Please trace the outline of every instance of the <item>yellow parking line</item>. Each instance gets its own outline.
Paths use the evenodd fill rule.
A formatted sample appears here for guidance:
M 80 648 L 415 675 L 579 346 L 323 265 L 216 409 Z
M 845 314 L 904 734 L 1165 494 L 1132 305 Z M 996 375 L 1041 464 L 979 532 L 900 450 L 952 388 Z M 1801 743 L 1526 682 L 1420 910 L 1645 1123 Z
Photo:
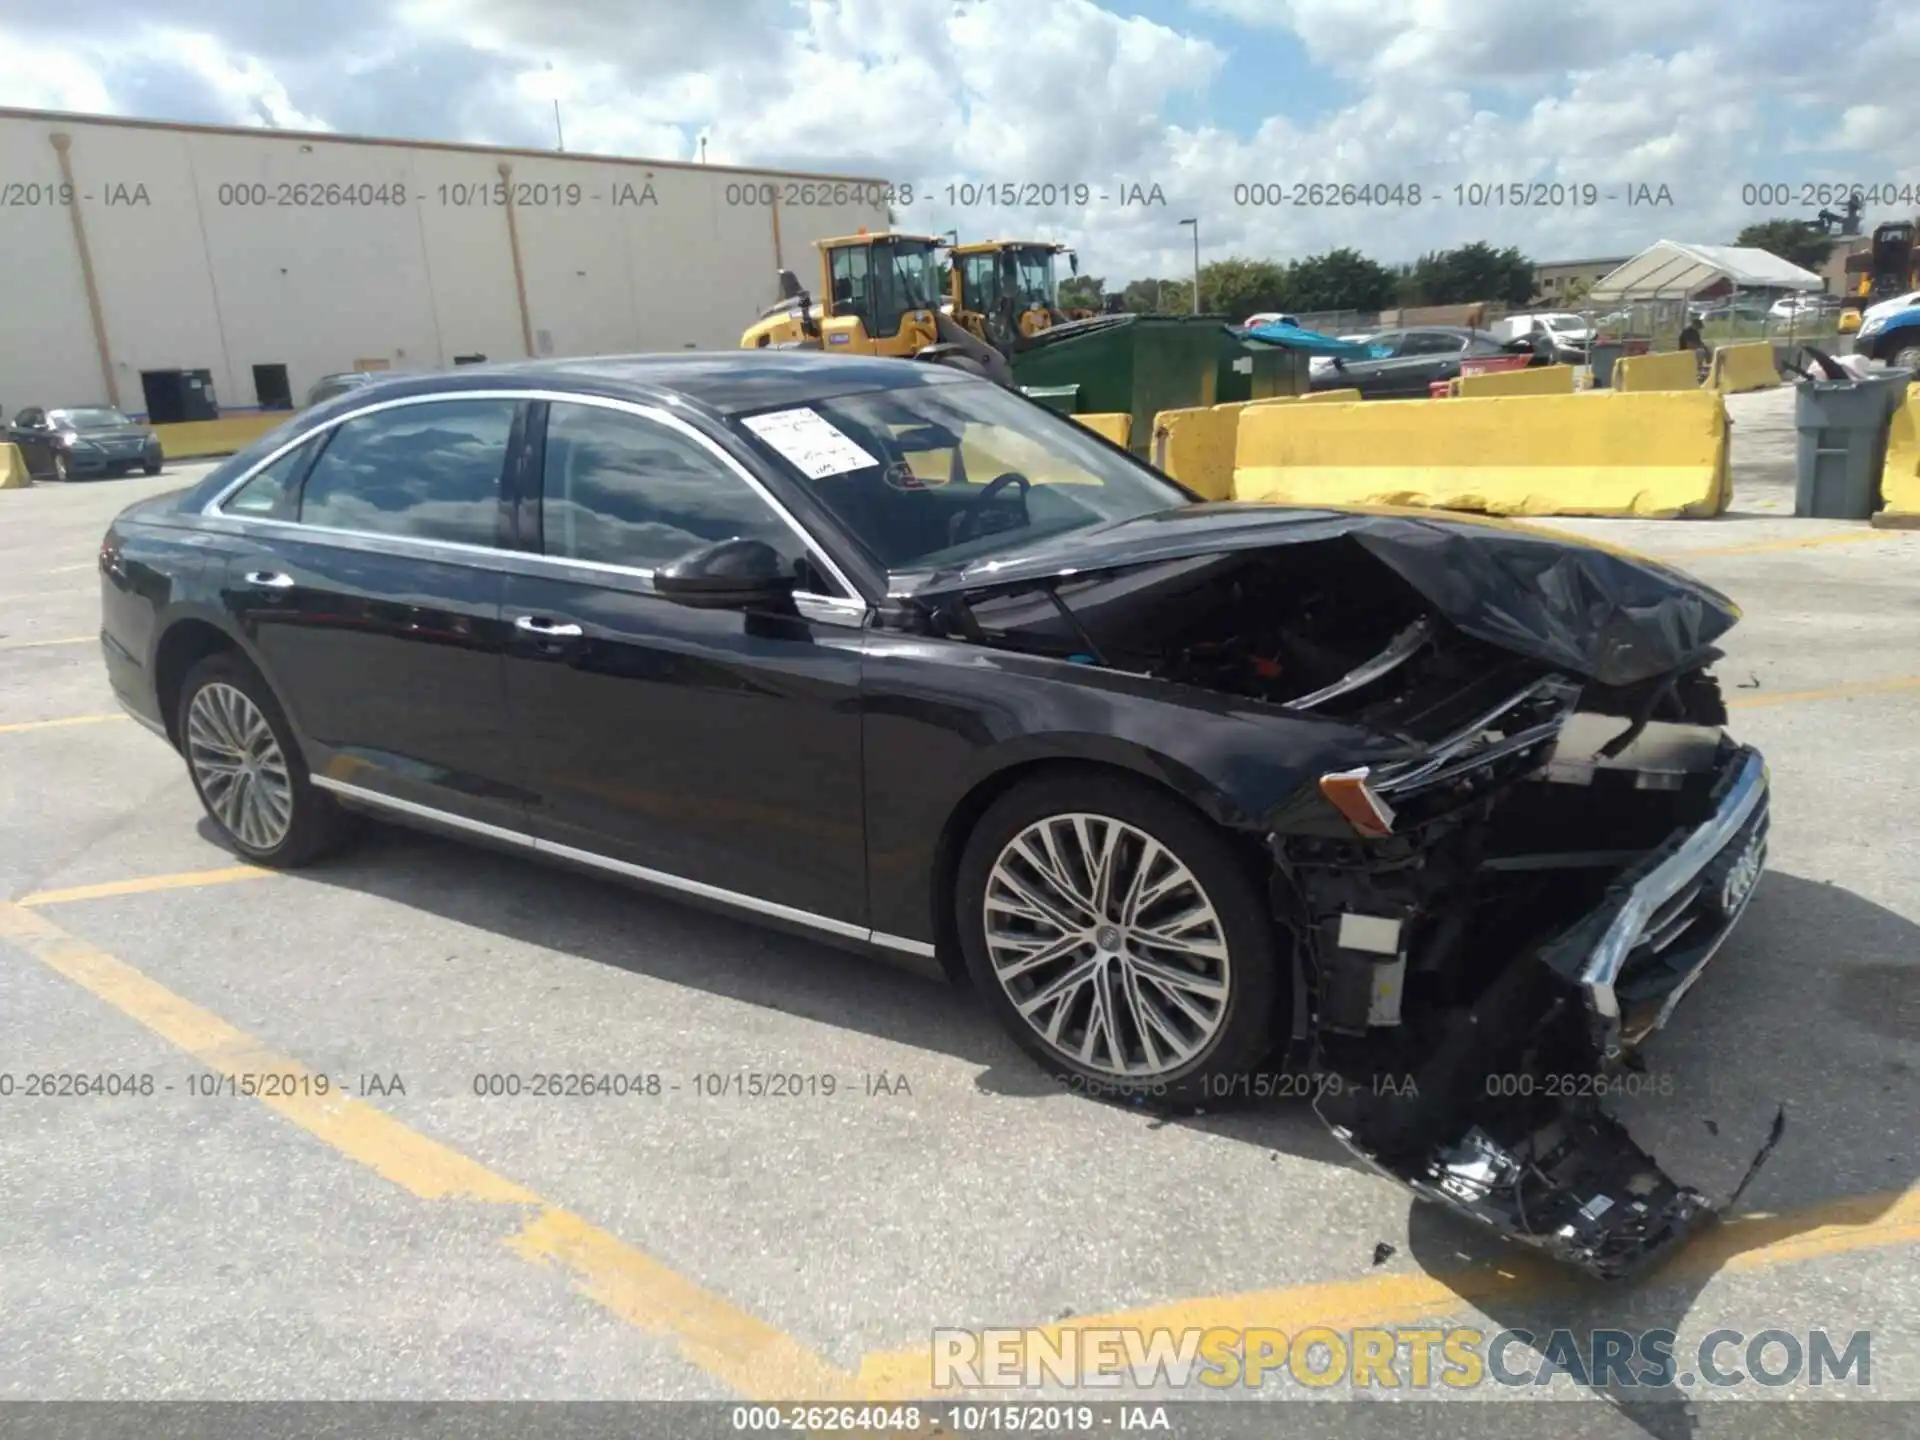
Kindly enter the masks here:
M 261 1097 L 259 1102 L 341 1154 L 423 1200 L 460 1201 L 511 1209 L 514 1228 L 501 1241 L 515 1256 L 565 1273 L 576 1292 L 630 1325 L 673 1342 L 682 1357 L 748 1399 L 767 1400 L 827 1399 L 848 1393 L 853 1378 L 804 1345 L 602 1229 L 374 1107 L 338 1093 Z M 146 976 L 142 972 L 16 903 L 0 902 L 0 941 L 10 943 L 207 1066 L 228 1075 L 267 1073 L 302 1076 L 312 1072 Z
M 1879 680 L 1847 683 L 1818 689 L 1737 696 L 1726 701 L 1729 709 L 1757 708 L 1787 704 L 1890 693 L 1920 688 L 1920 676 L 1905 676 Z
M 77 644 L 94 643 L 99 639 L 96 634 L 43 640 L 0 644 L 0 650 L 20 650 L 34 648 L 44 648 Z
M 265 878 L 278 874 L 276 870 L 246 865 L 197 871 L 170 873 L 61 889 L 42 891 L 16 897 L 12 904 L 28 907 L 37 907 L 175 889 L 196 888 Z
M 1515 1256 L 1498 1266 L 1488 1265 L 1444 1275 L 1397 1274 L 1255 1292 L 1180 1300 L 1101 1316 L 1087 1316 L 1041 1328 L 1056 1341 L 1064 1331 L 1108 1328 L 1185 1330 L 1221 1327 L 1239 1330 L 1269 1327 L 1293 1334 L 1318 1325 L 1340 1330 L 1413 1324 L 1504 1301 L 1531 1301 L 1586 1293 L 1573 1273 L 1531 1256 Z M 1734 1218 L 1702 1233 L 1646 1284 L 1650 1288 L 1678 1279 L 1701 1280 L 1720 1270 L 1757 1270 L 1840 1253 L 1891 1248 L 1920 1242 L 1920 1189 L 1839 1199 L 1785 1215 L 1757 1214 Z M 870 1400 L 926 1398 L 934 1394 L 931 1348 L 916 1348 L 863 1356 L 857 1383 L 860 1398 Z
M 1700 549 L 1684 552 L 1674 552 L 1666 558 L 1676 562 L 1699 556 L 1722 556 L 1763 553 L 1896 538 L 1899 532 L 1879 530 L 1863 530 L 1837 533 L 1805 538 L 1758 542 L 1752 544 Z
M 70 726 L 122 721 L 129 717 L 119 712 L 111 714 L 85 715 L 46 720 L 0 724 L 0 733 L 17 733 Z

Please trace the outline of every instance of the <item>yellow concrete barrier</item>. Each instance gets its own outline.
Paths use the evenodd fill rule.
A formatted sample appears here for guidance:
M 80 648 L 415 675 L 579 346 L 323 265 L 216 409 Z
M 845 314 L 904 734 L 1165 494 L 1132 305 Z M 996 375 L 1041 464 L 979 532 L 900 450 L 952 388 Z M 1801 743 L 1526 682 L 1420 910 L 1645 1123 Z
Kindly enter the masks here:
M 1255 405 L 1322 402 L 1343 403 L 1357 401 L 1362 397 L 1357 387 L 1316 391 L 1298 395 L 1265 397 L 1244 403 Z
M 1768 342 L 1743 342 L 1719 346 L 1715 351 L 1707 382 L 1708 387 L 1724 393 L 1731 393 L 1771 387 L 1781 383 L 1772 345 Z
M 1213 406 L 1163 411 L 1155 415 L 1150 456 L 1152 465 L 1207 500 L 1224 500 L 1232 495 L 1237 428 L 1242 411 L 1252 406 L 1292 414 L 1308 407 L 1275 405 L 1268 401 L 1244 401 Z
M 1450 394 L 1465 397 L 1506 395 L 1570 394 L 1574 392 L 1574 367 L 1567 365 L 1551 365 L 1460 376 L 1450 389 Z
M 1617 392 L 1637 393 L 1699 389 L 1701 384 L 1696 351 L 1690 349 L 1663 353 L 1623 357 L 1616 360 L 1611 375 L 1610 388 Z
M 1894 412 L 1889 431 L 1887 452 L 1880 489 L 1884 507 L 1872 517 L 1872 525 L 1885 528 L 1920 529 L 1920 383 L 1908 384 L 1904 403 Z
M 170 461 L 226 455 L 238 451 L 291 418 L 291 411 L 271 411 L 225 417 L 213 420 L 156 425 L 152 427 L 161 440 L 165 458 Z
M 23 455 L 17 445 L 0 443 L 0 490 L 32 487 L 33 482 L 26 466 Z
M 1527 395 L 1301 407 L 1252 406 L 1239 422 L 1232 492 L 1234 498 L 1308 505 L 1398 505 L 1508 515 L 1579 515 L 1663 518 L 1710 516 L 1725 510 L 1731 499 L 1727 420 L 1721 395 L 1702 390 L 1689 393 Z
M 1100 412 L 1096 413 L 1077 414 L 1072 417 L 1075 421 L 1122 448 L 1129 447 L 1131 434 L 1131 414 L 1127 412 Z

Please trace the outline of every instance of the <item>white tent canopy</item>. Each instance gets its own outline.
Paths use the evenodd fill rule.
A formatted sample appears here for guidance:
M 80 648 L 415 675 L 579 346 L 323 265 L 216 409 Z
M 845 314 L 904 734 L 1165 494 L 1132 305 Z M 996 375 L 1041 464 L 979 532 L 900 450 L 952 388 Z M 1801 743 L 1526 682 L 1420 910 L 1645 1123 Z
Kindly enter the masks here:
M 1821 277 L 1759 248 L 1689 244 L 1662 240 L 1601 278 L 1588 294 L 1591 301 L 1686 299 L 1723 279 L 1738 287 L 1780 290 L 1819 291 L 1825 287 Z

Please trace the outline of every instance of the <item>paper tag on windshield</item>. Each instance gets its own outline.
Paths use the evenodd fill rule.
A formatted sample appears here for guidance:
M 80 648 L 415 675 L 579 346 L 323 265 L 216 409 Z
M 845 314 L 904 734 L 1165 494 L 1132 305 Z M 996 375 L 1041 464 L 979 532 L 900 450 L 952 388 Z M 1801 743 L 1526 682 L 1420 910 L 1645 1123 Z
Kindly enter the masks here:
M 811 408 L 801 408 L 747 417 L 743 423 L 811 480 L 878 465 L 879 461 Z

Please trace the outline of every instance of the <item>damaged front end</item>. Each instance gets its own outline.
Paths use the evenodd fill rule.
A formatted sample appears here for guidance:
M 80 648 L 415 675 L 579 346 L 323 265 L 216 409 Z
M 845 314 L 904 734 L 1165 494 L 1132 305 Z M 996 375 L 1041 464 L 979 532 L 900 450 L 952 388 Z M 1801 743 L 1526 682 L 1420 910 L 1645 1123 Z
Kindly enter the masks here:
M 1633 744 L 1602 754 L 1633 722 L 1570 709 L 1555 735 L 1533 742 L 1544 722 L 1517 711 L 1486 729 L 1446 760 L 1381 771 L 1356 782 L 1393 814 L 1390 833 L 1348 841 L 1276 835 L 1272 846 L 1291 901 L 1317 1064 L 1331 1081 L 1316 1108 L 1348 1148 L 1415 1191 L 1601 1277 L 1622 1277 L 1654 1261 L 1714 1212 L 1704 1196 L 1670 1178 L 1606 1111 L 1606 1099 L 1638 1090 L 1635 1046 L 1663 1024 L 1745 910 L 1767 852 L 1767 770 L 1759 755 L 1706 725 L 1650 722 Z M 1535 744 L 1530 773 L 1503 783 L 1492 771 Z M 1464 794 L 1464 783 L 1484 776 L 1479 796 Z
M 1718 694 L 1698 669 L 1615 689 L 1548 673 L 1433 731 L 1434 697 L 1415 682 L 1369 717 L 1374 725 L 1420 724 L 1428 737 L 1405 762 L 1323 776 L 1320 801 L 1347 829 L 1295 813 L 1270 835 L 1281 912 L 1294 931 L 1310 1049 L 1322 1077 L 1317 1111 L 1350 1150 L 1420 1194 L 1600 1277 L 1623 1277 L 1655 1261 L 1715 1212 L 1703 1194 L 1673 1181 L 1606 1111 L 1606 1100 L 1639 1089 L 1635 1047 L 1664 1023 L 1743 913 L 1766 857 L 1768 774 L 1760 754 L 1726 737 Z M 1441 706 L 1478 703 L 1455 691 Z
M 994 578 L 959 575 L 916 592 L 940 605 L 934 628 L 984 645 L 1042 653 L 1255 701 L 1259 723 L 1334 722 L 1367 737 L 1366 762 L 1325 770 L 1245 827 L 1271 859 L 1274 917 L 1293 940 L 1291 1059 L 1314 1068 L 1318 1112 L 1350 1150 L 1416 1192 L 1599 1277 L 1624 1277 L 1655 1261 L 1716 1212 L 1704 1195 L 1673 1180 L 1607 1111 L 1607 1101 L 1639 1088 L 1638 1044 L 1664 1023 L 1743 913 L 1767 857 L 1768 775 L 1761 755 L 1727 737 L 1712 644 L 1739 616 L 1727 598 L 1660 565 L 1538 532 L 1355 512 L 1259 514 L 1258 507 L 1196 507 L 1078 541 L 1078 551 L 1011 562 Z

